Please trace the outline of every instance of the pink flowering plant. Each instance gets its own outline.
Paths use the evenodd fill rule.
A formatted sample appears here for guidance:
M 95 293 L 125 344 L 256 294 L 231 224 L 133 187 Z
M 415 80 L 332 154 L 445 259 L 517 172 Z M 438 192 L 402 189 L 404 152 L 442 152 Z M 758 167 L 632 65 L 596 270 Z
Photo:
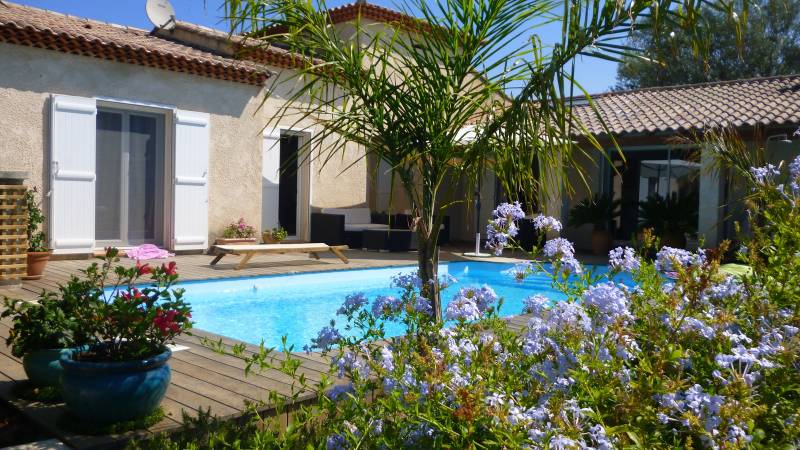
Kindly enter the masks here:
M 94 338 L 88 351 L 78 354 L 75 359 L 97 361 L 121 361 L 147 358 L 163 352 L 166 344 L 172 342 L 177 336 L 191 328 L 191 309 L 183 299 L 183 289 L 174 288 L 178 275 L 175 262 L 154 266 L 137 262 L 132 268 L 119 265 L 119 249 L 107 248 L 101 264 L 94 263 L 84 271 L 88 290 L 82 316 L 85 328 L 93 330 Z M 150 276 L 145 284 L 144 276 Z
M 248 224 L 242 216 L 237 221 L 230 223 L 223 231 L 223 236 L 230 239 L 237 238 L 243 239 L 244 238 L 253 238 L 256 234 L 256 230 L 253 226 Z
M 291 348 L 279 356 L 264 348 L 257 354 L 245 354 L 242 347 L 218 349 L 246 358 L 249 370 L 274 367 L 296 380 L 290 397 L 270 393 L 279 414 L 288 411 L 286 404 L 311 395 L 312 401 L 291 408 L 292 420 L 286 427 L 276 419 L 256 416 L 252 423 L 220 429 L 208 439 L 244 447 L 342 449 L 371 448 L 514 448 L 569 449 L 654 448 L 796 448 L 800 443 L 800 256 L 800 196 L 766 177 L 753 182 L 752 233 L 738 254 L 753 270 L 744 276 L 728 275 L 719 269 L 726 247 L 694 252 L 666 247 L 655 253 L 656 242 L 647 232 L 639 248 L 622 247 L 610 251 L 607 273 L 578 263 L 572 243 L 558 236 L 543 242 L 531 260 L 508 271 L 509 279 L 524 284 L 532 274 L 546 274 L 566 299 L 556 301 L 538 294 L 525 298 L 525 315 L 505 320 L 497 315 L 502 301 L 488 285 L 462 288 L 445 308 L 446 323 L 435 322 L 418 277 L 411 273 L 393 280 L 399 295 L 373 298 L 357 293 L 347 297 L 333 320 L 308 347 L 330 357 L 330 365 L 319 381 L 311 381 Z M 496 252 L 513 244 L 519 205 L 505 204 L 496 211 L 489 244 Z M 561 223 L 543 215 L 534 220 L 540 231 L 558 232 Z M 407 328 L 402 336 L 387 336 L 383 323 L 401 321 Z M 800 157 L 784 175 L 786 183 L 800 182 Z M 623 271 L 634 281 L 626 285 L 618 281 Z

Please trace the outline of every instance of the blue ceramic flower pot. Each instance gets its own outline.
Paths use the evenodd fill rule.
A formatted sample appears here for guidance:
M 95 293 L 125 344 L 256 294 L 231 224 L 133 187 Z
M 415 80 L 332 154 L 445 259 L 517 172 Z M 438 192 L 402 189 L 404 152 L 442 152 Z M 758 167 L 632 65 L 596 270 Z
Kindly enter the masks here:
M 63 355 L 70 355 L 81 348 L 65 348 L 61 349 L 48 349 L 33 351 L 24 355 L 22 359 L 24 370 L 30 382 L 36 386 L 41 387 L 51 387 L 60 386 L 60 380 L 62 372 L 62 367 L 59 361 Z
M 163 353 L 142 360 L 115 362 L 87 362 L 74 360 L 70 353 L 60 360 L 63 368 L 62 387 L 63 391 L 62 395 L 69 410 L 81 420 L 98 424 L 108 424 L 132 420 L 146 416 L 154 411 L 162 401 L 170 381 L 171 371 L 167 362 L 171 356 L 171 351 L 165 348 Z

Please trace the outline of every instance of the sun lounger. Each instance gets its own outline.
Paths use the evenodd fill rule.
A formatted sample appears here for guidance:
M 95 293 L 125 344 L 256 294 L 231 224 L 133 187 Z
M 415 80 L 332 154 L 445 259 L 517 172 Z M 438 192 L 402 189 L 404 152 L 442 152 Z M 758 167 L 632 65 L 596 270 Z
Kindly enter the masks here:
M 243 268 L 253 256 L 261 254 L 307 253 L 312 257 L 316 259 L 320 259 L 319 252 L 329 251 L 339 258 L 343 263 L 350 263 L 342 251 L 348 249 L 347 245 L 332 246 L 322 243 L 300 243 L 298 244 L 271 244 L 249 245 L 218 245 L 213 247 L 212 252 L 216 255 L 209 265 L 215 266 L 225 255 L 241 255 L 242 257 L 235 269 L 239 270 Z

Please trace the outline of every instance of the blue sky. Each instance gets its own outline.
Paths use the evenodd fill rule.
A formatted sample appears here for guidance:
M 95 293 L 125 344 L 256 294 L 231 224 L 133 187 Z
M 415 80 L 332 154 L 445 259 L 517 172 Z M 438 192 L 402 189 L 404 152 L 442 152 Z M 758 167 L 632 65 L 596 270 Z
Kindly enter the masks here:
M 16 2 L 78 16 L 148 29 L 152 27 L 145 14 L 145 0 L 11 0 Z M 223 13 L 221 7 L 223 0 L 171 0 L 178 19 L 220 29 L 226 29 L 226 24 L 221 21 Z M 578 61 L 576 67 L 576 79 L 591 93 L 605 92 L 615 83 L 616 63 L 592 58 L 586 58 Z M 549 26 L 537 29 L 544 42 L 549 43 L 560 39 L 560 29 L 556 26 Z M 395 3 L 391 0 L 371 0 L 372 3 L 390 7 Z M 328 0 L 328 7 L 338 6 L 353 0 Z

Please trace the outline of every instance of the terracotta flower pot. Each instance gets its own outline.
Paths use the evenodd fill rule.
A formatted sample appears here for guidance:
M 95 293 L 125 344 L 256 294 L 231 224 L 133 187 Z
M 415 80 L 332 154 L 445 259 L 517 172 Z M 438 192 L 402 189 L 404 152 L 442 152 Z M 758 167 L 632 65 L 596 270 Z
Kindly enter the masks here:
M 594 255 L 607 255 L 611 249 L 613 245 L 613 238 L 611 234 L 608 230 L 599 229 L 595 229 L 592 233 L 592 251 Z
M 248 245 L 257 243 L 257 239 L 254 237 L 252 238 L 217 238 L 215 242 L 217 246 L 218 245 Z
M 282 240 L 277 240 L 273 238 L 272 233 L 268 232 L 263 232 L 262 235 L 262 242 L 266 244 L 278 244 L 282 242 Z
M 45 252 L 27 252 L 27 275 L 22 278 L 26 280 L 36 280 L 41 278 L 46 265 L 49 260 L 52 253 L 51 251 Z

